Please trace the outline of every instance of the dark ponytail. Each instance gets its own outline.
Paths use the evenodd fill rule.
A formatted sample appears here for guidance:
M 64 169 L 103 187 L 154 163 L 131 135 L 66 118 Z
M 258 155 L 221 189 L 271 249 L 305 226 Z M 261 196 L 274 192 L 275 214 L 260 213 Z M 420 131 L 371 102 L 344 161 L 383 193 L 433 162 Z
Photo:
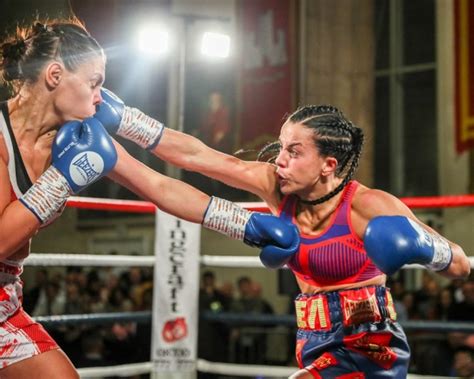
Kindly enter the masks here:
M 68 20 L 50 21 L 46 23 L 36 22 L 28 27 L 18 27 L 15 33 L 4 41 L 0 46 L 1 57 L 0 66 L 0 78 L 3 83 L 12 87 L 16 91 L 25 82 L 35 82 L 38 78 L 42 69 L 49 61 L 58 60 L 63 62 L 67 70 L 75 71 L 79 65 L 94 56 L 101 56 L 105 59 L 104 52 L 98 43 L 87 31 L 82 23 L 76 17 Z
M 7 82 L 23 78 L 22 77 L 22 71 L 20 65 L 20 61 L 26 51 L 26 46 L 25 42 L 21 37 L 19 39 L 6 43 L 1 46 L 2 60 L 2 66 L 3 80 Z

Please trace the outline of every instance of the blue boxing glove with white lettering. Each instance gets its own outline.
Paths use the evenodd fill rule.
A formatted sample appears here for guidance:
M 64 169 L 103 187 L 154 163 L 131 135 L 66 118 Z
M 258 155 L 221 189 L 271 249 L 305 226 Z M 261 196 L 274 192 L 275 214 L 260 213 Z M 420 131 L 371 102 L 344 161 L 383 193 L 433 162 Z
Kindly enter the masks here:
M 404 216 L 379 216 L 370 220 L 364 235 L 364 245 L 368 255 L 379 269 L 388 275 L 392 275 L 404 265 L 414 263 L 421 264 L 434 271 L 441 271 L 448 268 L 452 260 L 453 254 L 448 241 L 444 238 L 424 228 L 416 222 Z
M 102 87 L 101 92 L 102 102 L 96 106 L 96 112 L 93 117 L 102 123 L 109 133 L 118 135 L 134 142 L 146 149 L 152 150 L 158 144 L 164 129 L 163 124 L 146 115 L 138 109 L 126 106 L 121 99 L 112 92 Z
M 52 151 L 52 164 L 19 200 L 37 217 L 42 224 L 49 223 L 63 207 L 68 197 L 74 193 L 78 192 L 108 173 L 115 165 L 117 158 L 117 154 L 111 138 L 100 122 L 92 118 L 81 121 L 70 121 L 60 128 L 53 142 Z
M 71 188 L 73 193 L 78 192 L 108 173 L 115 166 L 117 159 L 117 154 L 111 138 L 99 121 L 91 117 L 81 122 L 77 121 L 69 122 L 60 128 L 53 143 L 52 152 L 52 165 L 60 171 L 67 181 Z
M 205 215 L 204 214 L 203 226 L 227 235 L 232 238 L 244 241 L 248 245 L 261 248 L 260 259 L 265 266 L 271 268 L 276 268 L 284 266 L 299 249 L 300 239 L 296 226 L 270 214 L 251 212 L 240 207 L 235 203 L 222 199 L 216 197 L 212 197 Z

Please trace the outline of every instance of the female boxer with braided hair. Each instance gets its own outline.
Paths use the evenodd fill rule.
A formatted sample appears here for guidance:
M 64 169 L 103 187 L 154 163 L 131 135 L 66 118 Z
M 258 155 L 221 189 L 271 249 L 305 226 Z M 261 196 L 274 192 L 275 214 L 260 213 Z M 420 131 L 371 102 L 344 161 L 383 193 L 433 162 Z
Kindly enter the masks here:
M 105 175 L 168 212 L 189 221 L 198 223 L 254 246 L 263 247 L 262 254 L 273 254 L 272 249 L 288 254 L 295 253 L 300 239 L 294 226 L 273 216 L 249 212 L 226 200 L 213 198 L 184 183 L 159 174 L 131 157 L 119 144 L 112 140 L 99 121 L 91 117 L 101 100 L 101 86 L 105 76 L 105 57 L 102 49 L 77 19 L 62 21 L 51 21 L 47 24 L 37 23 L 31 27 L 18 29 L 15 35 L 1 45 L 0 74 L 3 82 L 13 88 L 14 96 L 6 102 L 0 102 L 0 375 L 1 379 L 65 379 L 78 378 L 78 374 L 71 363 L 44 329 L 27 315 L 22 307 L 22 281 L 23 259 L 29 255 L 30 240 L 40 228 L 50 223 L 61 214 L 68 197 Z M 158 138 L 162 131 L 158 126 L 139 135 L 143 143 Z
M 470 271 L 469 262 L 461 247 L 447 240 L 419 221 L 401 201 L 388 193 L 366 187 L 353 179 L 361 154 L 364 138 L 362 130 L 354 125 L 334 106 L 305 106 L 289 116 L 281 128 L 279 140 L 264 147 L 261 156 L 275 153 L 269 162 L 247 162 L 211 149 L 195 138 L 166 128 L 161 138 L 147 147 L 155 155 L 185 169 L 196 171 L 230 185 L 256 194 L 266 202 L 272 212 L 285 220 L 294 222 L 299 229 L 301 240 L 300 248 L 295 255 L 282 254 L 262 255 L 262 262 L 269 267 L 288 265 L 295 275 L 301 291 L 295 301 L 298 329 L 296 354 L 300 369 L 290 379 L 323 378 L 406 378 L 410 353 L 406 338 L 398 323 L 389 289 L 385 287 L 386 274 L 391 274 L 406 263 L 417 262 L 448 277 L 466 277 Z M 102 121 L 108 130 L 133 140 L 133 131 L 147 128 L 157 122 L 137 110 L 126 106 L 112 94 L 104 92 L 104 100 L 95 116 Z

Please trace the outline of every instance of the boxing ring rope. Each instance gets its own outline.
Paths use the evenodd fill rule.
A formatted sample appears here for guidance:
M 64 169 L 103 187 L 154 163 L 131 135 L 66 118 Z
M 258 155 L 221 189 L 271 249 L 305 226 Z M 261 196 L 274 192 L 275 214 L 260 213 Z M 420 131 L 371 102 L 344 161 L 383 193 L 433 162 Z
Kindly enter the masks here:
M 96 266 L 105 267 L 109 266 L 126 267 L 154 267 L 154 256 L 105 255 L 85 254 L 72 254 L 56 253 L 52 254 L 46 253 L 31 253 L 25 260 L 25 264 L 31 266 L 64 266 L 66 261 L 68 266 Z M 259 258 L 255 256 L 248 257 L 244 256 L 230 256 L 202 255 L 200 258 L 200 264 L 204 266 L 230 268 L 240 267 L 245 268 L 264 268 Z M 414 264 L 403 266 L 404 269 L 423 269 L 425 266 Z M 474 257 L 468 257 L 472 268 L 474 268 Z
M 86 254 L 32 254 L 24 260 L 27 266 L 76 266 L 153 267 L 155 263 L 155 256 L 100 255 Z M 248 365 L 211 362 L 197 358 L 196 365 L 199 372 L 228 375 L 282 377 L 288 376 L 295 372 L 296 367 Z M 91 314 L 36 317 L 37 321 L 49 326 L 61 324 L 75 324 L 79 323 L 96 324 L 110 323 L 118 320 L 125 321 L 131 321 L 139 323 L 149 322 L 152 311 L 138 312 L 102 313 Z M 155 205 L 150 202 L 77 197 L 73 197 L 67 202 L 68 207 L 83 209 L 153 214 L 157 211 Z M 261 325 L 265 324 L 295 326 L 294 316 L 284 315 L 272 315 L 212 314 L 208 313 L 202 315 L 205 319 L 228 323 L 234 325 Z M 445 208 L 474 206 L 474 194 L 449 196 L 400 198 L 406 205 L 413 209 Z M 117 376 L 122 377 L 134 375 L 152 373 L 154 368 L 152 362 L 145 362 L 113 366 L 84 368 L 77 369 L 82 378 L 91 378 Z M 205 255 L 200 257 L 200 264 L 204 266 L 221 267 L 264 268 L 258 257 L 226 256 Z M 445 322 L 407 321 L 401 323 L 405 330 L 444 331 L 453 331 L 474 332 L 474 323 L 458 323 L 448 324 Z M 268 212 L 268 209 L 264 203 L 239 203 L 251 211 Z M 442 378 L 434 376 L 425 376 L 408 374 L 410 379 L 426 378 Z M 408 265 L 403 268 L 424 268 L 419 265 Z M 474 268 L 474 257 L 470 257 L 471 268 Z
M 120 200 L 96 198 L 78 197 L 71 197 L 67 203 L 68 207 L 92 210 L 117 211 L 135 213 L 154 213 L 157 207 L 151 202 L 131 200 Z M 408 206 L 413 209 L 446 208 L 469 206 L 474 206 L 474 194 L 467 194 L 465 195 L 426 196 L 424 197 L 404 197 L 399 199 Z M 244 202 L 239 204 L 249 210 L 260 212 L 270 212 L 264 202 Z
M 51 326 L 73 325 L 78 323 L 90 325 L 99 325 L 116 322 L 118 320 L 126 322 L 146 323 L 150 321 L 152 313 L 151 311 L 140 311 L 138 312 L 125 312 L 103 313 L 81 314 L 69 315 L 41 316 L 35 317 L 35 320 L 48 327 Z M 287 326 L 291 327 L 295 326 L 295 320 L 293 315 L 255 314 L 247 314 L 227 312 L 223 313 L 204 312 L 201 316 L 204 320 L 235 326 Z M 474 323 L 470 322 L 464 322 L 448 323 L 441 321 L 401 321 L 400 324 L 406 331 L 426 331 L 469 332 L 474 333 Z

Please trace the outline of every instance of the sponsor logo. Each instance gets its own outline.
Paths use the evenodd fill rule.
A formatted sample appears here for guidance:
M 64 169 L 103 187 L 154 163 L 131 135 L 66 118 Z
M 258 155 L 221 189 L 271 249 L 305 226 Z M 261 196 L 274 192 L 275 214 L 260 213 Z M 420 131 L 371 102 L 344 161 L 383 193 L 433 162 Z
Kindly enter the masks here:
M 185 300 L 178 296 L 180 291 L 184 288 L 184 277 L 183 273 L 184 267 L 184 262 L 186 254 L 187 234 L 185 230 L 182 226 L 182 220 L 176 219 L 175 227 L 170 232 L 170 239 L 168 259 L 170 262 L 170 271 L 168 275 L 169 295 L 169 303 L 171 308 L 171 312 L 175 313 L 179 312 L 178 306 L 180 305 L 180 299 Z
M 92 182 L 98 178 L 104 169 L 104 161 L 100 155 L 91 151 L 89 151 L 76 155 L 72 161 L 69 172 L 72 179 L 75 184 L 79 186 L 83 186 L 88 184 Z
M 162 336 L 164 340 L 169 343 L 172 343 L 182 339 L 187 336 L 188 332 L 186 321 L 184 317 L 180 317 L 175 319 L 166 321 L 164 325 L 162 331 Z
M 368 288 L 364 289 L 351 291 L 341 291 L 340 293 L 343 316 L 343 322 L 345 326 L 369 322 L 380 321 L 382 318 L 378 307 L 374 288 Z

